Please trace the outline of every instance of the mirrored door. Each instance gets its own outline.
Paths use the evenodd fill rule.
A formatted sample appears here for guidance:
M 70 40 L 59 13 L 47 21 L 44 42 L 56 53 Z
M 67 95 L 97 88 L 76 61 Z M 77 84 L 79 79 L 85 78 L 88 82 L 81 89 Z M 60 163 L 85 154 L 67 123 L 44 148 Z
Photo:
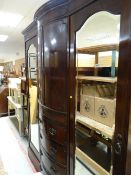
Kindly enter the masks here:
M 75 132 L 76 148 L 75 155 L 76 159 L 75 164 L 75 175 L 93 175 L 91 174 L 100 175 L 108 175 L 112 174 L 112 170 L 113 166 L 112 161 L 112 143 L 114 135 L 115 125 L 116 99 L 117 83 L 117 78 L 119 55 L 119 46 L 120 24 L 120 15 L 114 15 L 110 13 L 105 11 L 100 12 L 96 13 L 86 20 L 86 21 L 80 29 L 80 30 L 76 32 L 76 86 L 75 109 L 76 109 L 75 116 Z
M 33 44 L 29 47 L 28 54 L 28 71 L 29 87 L 29 109 L 30 117 L 29 115 L 30 122 L 29 120 L 30 126 L 29 124 L 30 128 L 30 139 L 32 145 L 33 143 L 33 145 L 38 152 L 39 152 L 39 146 L 38 129 L 38 122 L 37 109 L 38 111 L 37 106 L 37 86 L 38 88 L 37 79 L 37 52 L 36 48 Z

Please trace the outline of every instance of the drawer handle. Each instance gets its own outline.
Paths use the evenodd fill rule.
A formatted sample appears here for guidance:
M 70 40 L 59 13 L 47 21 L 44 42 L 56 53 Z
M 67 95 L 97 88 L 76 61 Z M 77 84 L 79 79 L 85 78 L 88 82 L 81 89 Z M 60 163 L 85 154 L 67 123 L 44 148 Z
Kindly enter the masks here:
M 57 173 L 56 168 L 53 166 L 51 166 L 50 169 L 54 171 L 56 173 Z
M 40 119 L 39 117 L 39 122 L 42 123 L 41 117 Z
M 41 148 L 40 150 L 40 154 L 42 157 L 43 154 Z
M 40 138 L 43 139 L 42 135 L 40 133 Z
M 50 147 L 50 152 L 52 156 L 55 156 L 56 152 L 57 154 L 57 149 L 56 149 L 52 147 Z
M 53 128 L 49 128 L 49 132 L 52 136 L 56 135 L 56 130 Z

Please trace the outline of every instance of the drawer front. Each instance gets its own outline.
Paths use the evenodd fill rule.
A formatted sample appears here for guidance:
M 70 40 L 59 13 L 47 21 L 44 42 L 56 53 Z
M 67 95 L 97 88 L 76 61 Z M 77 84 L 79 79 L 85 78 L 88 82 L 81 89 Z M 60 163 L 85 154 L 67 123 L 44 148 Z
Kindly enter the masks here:
M 46 154 L 41 151 L 42 155 L 41 153 L 41 165 L 42 169 L 43 169 L 48 173 L 46 174 L 53 175 L 67 175 L 66 168 L 64 166 L 60 166 L 57 164 L 56 163 L 56 162 L 50 159 Z
M 46 151 L 48 154 L 52 159 L 60 164 L 65 165 L 67 165 L 67 149 L 64 147 L 59 145 L 52 141 L 45 139 L 47 138 L 41 137 L 41 133 L 40 135 L 40 141 L 41 149 Z
M 67 125 L 67 115 L 65 113 L 61 113 L 47 109 L 43 108 L 40 104 L 39 107 L 39 117 L 41 120 L 46 117 L 47 118 L 50 120 L 52 120 L 56 122 L 58 122 L 64 125 Z
M 67 142 L 67 135 L 66 128 L 63 126 L 59 125 L 56 123 L 54 123 L 50 121 L 45 120 L 41 121 L 40 119 L 40 126 L 41 134 L 42 134 L 47 137 L 47 138 L 52 140 L 58 143 L 59 144 L 65 145 Z

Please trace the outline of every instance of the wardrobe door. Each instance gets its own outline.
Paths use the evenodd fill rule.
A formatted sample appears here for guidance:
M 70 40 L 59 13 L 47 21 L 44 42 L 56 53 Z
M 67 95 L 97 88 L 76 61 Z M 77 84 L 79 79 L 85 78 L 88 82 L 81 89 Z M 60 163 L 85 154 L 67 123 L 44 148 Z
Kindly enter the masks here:
M 67 19 L 62 20 L 47 24 L 43 29 L 43 58 L 41 67 L 42 67 L 40 79 L 41 79 L 41 83 L 42 89 L 40 96 L 43 96 L 40 100 L 40 110 L 39 114 L 40 122 L 40 143 L 41 163 L 41 167 L 45 170 L 47 174 L 53 175 L 57 174 L 58 175 L 62 175 L 60 174 L 67 175 L 67 156 L 68 151 L 67 147 L 68 143 L 67 120 Z
M 120 40 L 121 41 L 117 43 L 119 47 L 118 52 L 118 58 L 117 79 L 116 105 L 115 112 L 115 127 L 113 128 L 113 132 L 111 142 L 111 152 L 109 150 L 109 154 L 111 153 L 111 165 L 110 170 L 106 171 L 106 172 L 102 170 L 102 173 L 98 172 L 93 158 L 93 162 L 89 156 L 86 160 L 83 153 L 76 149 L 76 153 L 79 159 L 84 157 L 83 162 L 84 164 L 88 163 L 87 167 L 97 174 L 102 174 L 125 175 L 126 157 L 128 129 L 129 120 L 129 116 L 130 102 L 129 104 L 130 96 L 130 81 L 129 77 L 130 69 L 130 57 L 129 44 L 128 42 L 130 34 L 129 20 L 130 18 L 128 13 L 130 6 L 129 1 L 124 2 L 115 0 L 113 1 L 111 0 L 106 2 L 106 4 L 104 0 L 98 0 L 100 1 L 95 1 L 86 7 L 71 16 L 71 25 L 70 29 L 71 33 L 71 48 L 70 53 L 71 57 L 70 61 L 71 69 L 74 69 L 73 65 L 75 65 L 76 53 L 79 47 L 75 48 L 78 42 L 75 43 L 76 39 L 76 34 L 82 27 L 83 31 L 84 29 L 83 25 L 88 18 L 97 13 L 103 11 L 110 13 L 114 15 L 120 15 L 120 25 L 118 24 L 115 29 L 120 28 L 118 35 Z M 101 36 L 101 34 L 96 35 L 92 29 L 93 36 L 89 36 L 89 30 L 85 30 L 87 31 L 87 35 L 85 38 L 86 42 L 87 40 L 91 42 L 96 42 L 96 40 L 101 40 L 101 38 L 107 38 L 103 36 L 105 35 L 104 31 Z M 73 98 L 75 98 L 75 86 L 78 82 L 76 81 L 76 77 L 72 74 L 70 75 L 72 94 Z M 78 129 L 82 128 L 87 135 L 85 138 L 90 137 L 91 139 L 93 129 L 88 127 L 83 127 L 83 123 L 85 124 L 86 118 L 85 121 L 80 125 Z M 75 103 L 71 103 L 71 112 L 70 110 L 71 120 L 74 113 L 74 109 L 80 106 L 78 103 L 75 107 Z M 131 174 L 130 173 L 129 167 L 130 159 L 127 155 L 128 159 L 127 166 L 127 174 Z M 73 123 L 70 124 L 70 131 L 75 132 L 73 128 L 75 122 L 75 118 Z M 96 24 L 96 32 L 100 31 L 98 27 L 102 22 L 100 19 L 97 26 Z M 94 148 L 100 144 L 93 142 L 91 146 Z M 128 150 L 130 154 L 130 134 L 129 136 Z M 95 74 L 90 74 L 90 68 L 86 76 L 96 75 L 96 71 Z M 99 68 L 96 61 L 94 68 L 98 70 Z M 106 29 L 106 26 L 101 25 L 101 29 Z M 90 24 L 91 20 L 90 20 L 87 27 L 91 28 Z M 109 42 L 109 39 L 106 39 L 104 44 L 108 44 L 105 42 Z M 89 146 L 86 145 L 86 151 L 89 150 Z M 96 156 L 100 161 L 101 156 L 96 155 Z M 87 77 L 86 82 L 90 79 L 92 82 L 91 78 Z M 74 150 L 72 150 L 73 144 L 70 150 L 73 153 Z M 128 11 L 124 7 L 128 6 Z M 98 125 L 95 125 L 96 129 L 98 129 Z M 94 169 L 89 167 L 93 165 Z M 98 45 L 93 45 L 91 46 L 95 47 Z M 85 45 L 86 49 L 89 47 Z M 100 132 L 96 133 L 100 135 Z M 82 146 L 85 147 L 84 143 Z M 95 95 L 95 100 L 97 99 Z M 96 101 L 92 103 L 95 104 Z M 82 45 L 85 42 L 83 41 Z M 74 52 L 71 51 L 74 49 Z M 102 45 L 102 41 L 100 44 Z M 95 105 L 92 107 L 96 107 Z M 81 142 L 84 140 L 80 140 Z M 103 126 L 102 131 L 103 133 Z M 99 71 L 98 74 L 99 77 Z M 73 61 L 74 58 L 74 63 Z M 79 123 L 81 122 L 76 122 Z

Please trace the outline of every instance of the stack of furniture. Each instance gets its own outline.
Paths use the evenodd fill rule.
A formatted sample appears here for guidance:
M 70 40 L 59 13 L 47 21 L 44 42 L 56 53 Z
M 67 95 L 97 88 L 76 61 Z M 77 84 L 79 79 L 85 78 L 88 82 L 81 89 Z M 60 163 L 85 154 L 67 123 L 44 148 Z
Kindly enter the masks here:
M 21 136 L 23 136 L 25 132 L 24 119 L 24 110 L 26 106 L 26 102 L 25 95 L 24 97 L 21 93 L 21 79 L 19 78 L 8 78 L 9 85 L 8 83 L 9 91 L 9 96 L 7 97 L 8 99 L 8 114 L 10 117 L 10 110 L 13 109 L 15 110 L 15 115 L 18 121 L 19 127 L 19 132 Z

